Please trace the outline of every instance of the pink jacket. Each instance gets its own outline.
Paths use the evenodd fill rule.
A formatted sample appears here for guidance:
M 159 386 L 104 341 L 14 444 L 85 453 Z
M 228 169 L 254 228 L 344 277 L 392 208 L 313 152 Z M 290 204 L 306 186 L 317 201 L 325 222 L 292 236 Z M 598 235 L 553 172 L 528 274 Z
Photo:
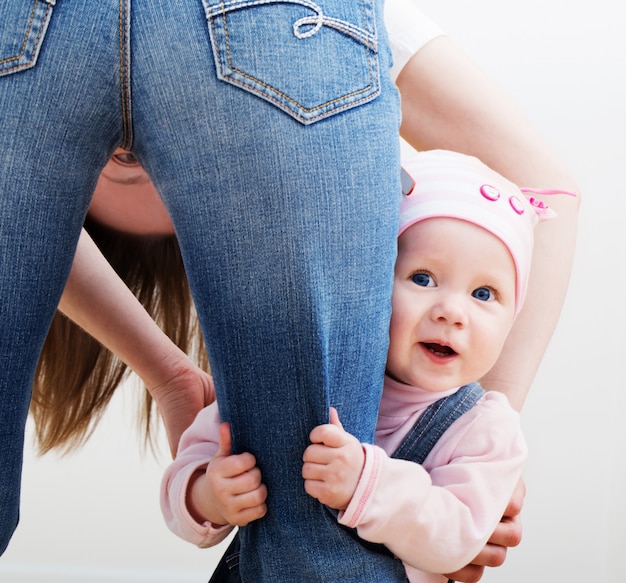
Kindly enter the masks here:
M 217 404 L 213 403 L 199 412 L 191 426 L 183 434 L 180 441 L 176 458 L 166 469 L 161 486 L 161 507 L 167 526 L 178 536 L 202 548 L 213 546 L 222 541 L 234 527 L 229 525 L 216 527 L 209 522 L 200 524 L 189 514 L 186 504 L 186 494 L 191 476 L 198 470 L 204 470 L 218 450 L 220 419 Z
M 377 425 L 376 445 L 364 445 L 366 460 L 359 484 L 347 509 L 340 514 L 340 523 L 356 528 L 363 539 L 384 544 L 404 562 L 411 583 L 445 583 L 447 578 L 431 573 L 450 573 L 468 564 L 484 546 L 500 519 L 520 478 L 527 450 L 521 429 L 519 415 L 509 404 L 505 396 L 496 392 L 487 392 L 473 408 L 455 422 L 434 447 L 422 466 L 415 463 L 389 457 L 428 406 L 435 401 L 454 392 L 434 393 L 400 384 L 387 377 Z
M 520 426 L 519 414 L 510 407 L 505 395 L 488 391 L 475 407 L 455 422 L 434 447 L 423 466 L 389 457 L 429 404 L 454 392 L 432 393 L 386 379 L 376 432 L 376 445 L 365 444 L 366 461 L 359 484 L 347 509 L 340 513 L 339 522 L 356 529 L 363 539 L 384 544 L 403 560 L 411 583 L 446 583 L 446 578 L 432 573 L 452 572 L 469 563 L 483 547 L 499 521 L 520 477 L 527 450 Z M 176 460 L 167 469 L 162 483 L 161 502 L 162 510 L 169 528 L 184 539 L 201 547 L 212 546 L 223 540 L 233 528 L 229 526 L 216 527 L 209 523 L 198 524 L 186 510 L 185 495 L 189 479 L 197 469 L 204 469 L 217 450 L 219 441 L 219 412 L 214 403 L 200 412 L 192 425 L 183 435 Z

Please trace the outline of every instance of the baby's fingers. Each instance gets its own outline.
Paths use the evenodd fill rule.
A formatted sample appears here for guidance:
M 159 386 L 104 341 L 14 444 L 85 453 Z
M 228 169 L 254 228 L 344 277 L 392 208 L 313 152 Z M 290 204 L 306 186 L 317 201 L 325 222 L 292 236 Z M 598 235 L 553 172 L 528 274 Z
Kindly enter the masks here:
M 343 446 L 346 442 L 346 432 L 339 426 L 328 424 L 323 425 L 319 425 L 312 430 L 309 437 L 311 442 L 315 444 L 321 444 L 333 448 L 337 448 Z
M 333 462 L 336 458 L 338 453 L 336 448 L 328 447 L 327 445 L 315 443 L 307 447 L 303 455 L 303 462 L 315 465 L 327 465 Z
M 243 453 L 242 454 L 232 455 L 220 458 L 215 458 L 209 463 L 208 470 L 209 473 L 218 475 L 225 479 L 232 479 L 246 474 L 256 468 L 256 459 L 251 453 Z
M 262 518 L 267 512 L 266 500 L 267 498 L 267 488 L 262 484 L 253 490 L 244 492 L 233 497 L 229 507 L 228 517 L 229 523 L 239 526 L 244 526 L 255 520 Z
M 216 452 L 215 457 L 222 457 L 229 456 L 232 452 L 232 445 L 230 428 L 230 424 L 227 422 L 222 422 L 219 428 L 219 432 L 220 438 L 218 451 Z
M 343 429 L 337 410 L 333 407 L 331 407 L 330 410 L 330 424 L 331 424 L 340 428 Z

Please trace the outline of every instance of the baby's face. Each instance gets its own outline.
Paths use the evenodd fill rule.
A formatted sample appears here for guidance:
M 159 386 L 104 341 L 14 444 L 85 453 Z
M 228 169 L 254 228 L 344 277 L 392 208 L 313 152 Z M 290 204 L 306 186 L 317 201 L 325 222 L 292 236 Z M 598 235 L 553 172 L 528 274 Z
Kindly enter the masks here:
M 433 391 L 445 391 L 479 379 L 492 367 L 499 355 L 514 319 L 515 308 L 516 274 L 513 260 L 506 246 L 495 236 L 474 224 L 451 218 L 434 218 L 415 223 L 400 236 L 395 271 L 387 373 L 398 381 Z
M 118 230 L 140 235 L 169 235 L 174 233 L 174 229 L 166 209 L 146 172 L 131 153 L 118 149 L 104 168 L 99 178 L 89 210 L 90 217 L 102 224 Z

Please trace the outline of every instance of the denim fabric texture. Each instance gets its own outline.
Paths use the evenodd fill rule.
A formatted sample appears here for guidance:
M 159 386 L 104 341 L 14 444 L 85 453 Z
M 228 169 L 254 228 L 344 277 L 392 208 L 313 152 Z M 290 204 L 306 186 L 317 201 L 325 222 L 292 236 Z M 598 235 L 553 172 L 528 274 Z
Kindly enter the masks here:
M 456 392 L 431 404 L 418 419 L 413 427 L 391 457 L 402 459 L 422 464 L 439 439 L 454 422 L 473 407 L 484 394 L 484 390 L 478 383 L 474 382 L 461 388 Z M 208 583 L 241 583 L 239 567 L 240 542 L 238 533 L 236 533 L 213 573 Z M 452 579 L 447 583 L 455 583 Z
M 235 450 L 254 452 L 269 490 L 268 517 L 242 530 L 241 568 L 244 581 L 384 582 L 404 580 L 400 564 L 362 547 L 338 528 L 333 516 L 303 491 L 301 460 L 312 427 L 328 420 L 328 406 L 337 406 L 345 427 L 363 441 L 372 440 L 385 363 L 399 196 L 399 100 L 389 76 L 390 52 L 382 24 L 382 0 L 265 1 L 153 0 L 11 0 L 0 7 L 0 444 L 0 549 L 4 549 L 17 523 L 24 428 L 35 364 L 70 268 L 73 253 L 98 175 L 116 146 L 132 149 L 152 178 L 174 221 L 209 351 L 222 417 L 232 423 Z
M 423 464 L 429 453 L 437 442 L 454 421 L 471 409 L 484 394 L 484 390 L 479 383 L 475 382 L 460 388 L 456 392 L 433 403 L 427 408 L 394 452 L 392 457 L 412 461 L 416 463 Z

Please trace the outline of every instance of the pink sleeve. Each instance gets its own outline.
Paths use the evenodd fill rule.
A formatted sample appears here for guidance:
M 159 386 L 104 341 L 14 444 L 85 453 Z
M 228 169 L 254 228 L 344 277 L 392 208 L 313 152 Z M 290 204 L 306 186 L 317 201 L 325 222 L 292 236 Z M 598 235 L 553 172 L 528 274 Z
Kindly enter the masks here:
M 361 481 L 348 508 L 340 517 L 340 522 L 357 528 L 359 536 L 369 541 L 384 544 L 406 564 L 409 575 L 412 567 L 433 573 L 452 572 L 468 564 L 484 546 L 500 519 L 520 477 L 527 450 L 521 431 L 518 414 L 510 407 L 503 395 L 488 393 L 476 407 L 458 420 L 443 436 L 423 465 L 391 458 L 378 448 L 366 445 L 366 459 L 378 458 L 362 476 Z
M 166 469 L 162 480 L 160 497 L 161 509 L 167 525 L 173 532 L 185 540 L 203 548 L 213 546 L 222 541 L 232 529 L 232 525 L 216 526 L 209 522 L 199 524 L 189 513 L 186 504 L 186 494 L 191 476 L 198 470 L 204 470 L 217 451 L 219 442 L 219 430 L 220 420 L 217 406 L 215 403 L 200 411 L 192 424 L 182 435 L 176 458 Z

